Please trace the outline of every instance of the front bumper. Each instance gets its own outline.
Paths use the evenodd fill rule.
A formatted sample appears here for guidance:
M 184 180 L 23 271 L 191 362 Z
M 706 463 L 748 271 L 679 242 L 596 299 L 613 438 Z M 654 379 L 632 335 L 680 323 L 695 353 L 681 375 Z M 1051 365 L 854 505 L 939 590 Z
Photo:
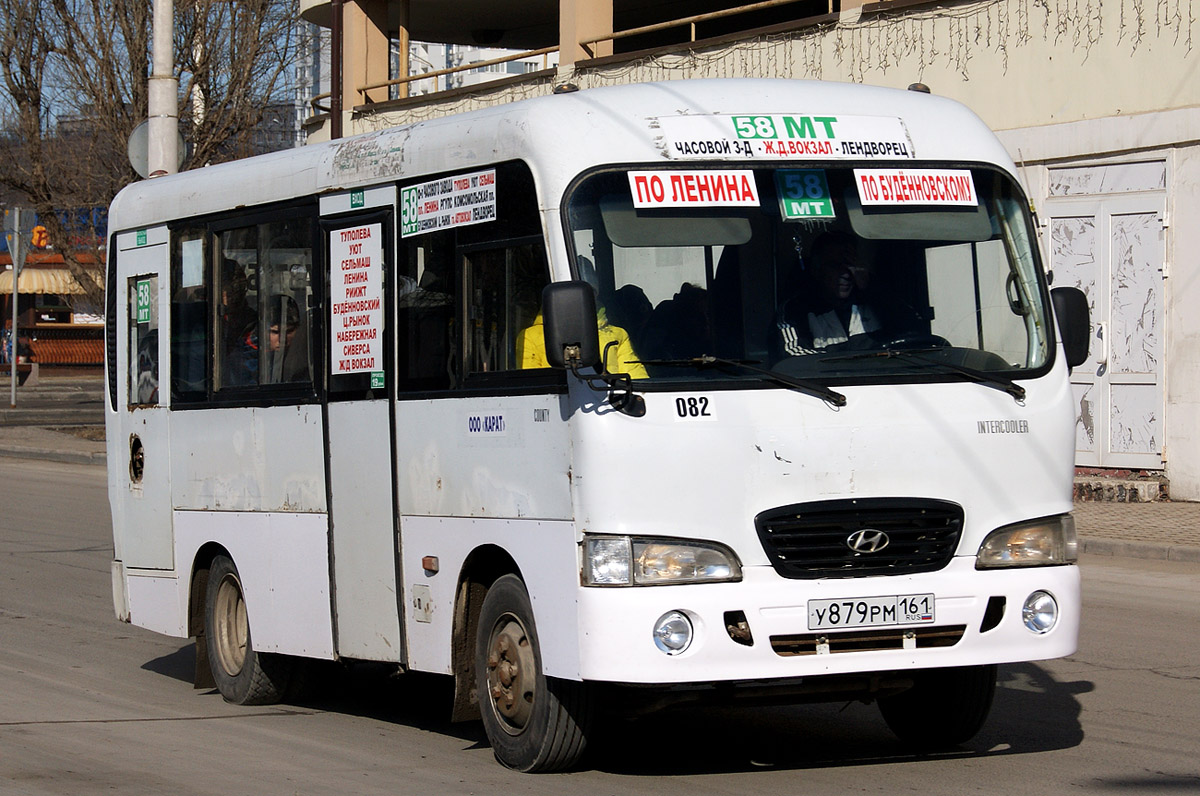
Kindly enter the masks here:
M 578 589 L 580 676 L 583 680 L 644 684 L 670 684 L 757 680 L 1041 660 L 1067 656 L 1076 650 L 1080 612 L 1080 575 L 1077 565 L 983 571 L 974 570 L 974 557 L 957 557 L 942 571 L 907 576 L 806 580 L 785 580 L 768 567 L 746 567 L 739 583 L 646 587 Z M 936 596 L 936 621 L 928 626 L 809 631 L 808 600 L 847 599 L 931 593 Z M 657 618 L 670 611 L 681 611 L 691 619 L 696 634 L 686 652 L 668 657 L 655 646 L 651 631 Z M 1021 608 L 1026 598 L 1038 589 L 1052 594 L 1059 605 L 1059 620 L 1052 630 L 1039 636 L 1022 624 Z M 738 643 L 726 629 L 728 614 L 743 613 L 754 643 Z M 894 637 L 877 642 L 884 649 L 862 649 L 862 644 L 838 644 L 852 633 Z M 780 640 L 819 635 L 827 637 L 828 653 L 804 642 L 787 644 Z M 1004 612 L 996 619 L 996 598 L 1003 598 Z M 901 640 L 908 629 L 918 630 L 914 639 Z

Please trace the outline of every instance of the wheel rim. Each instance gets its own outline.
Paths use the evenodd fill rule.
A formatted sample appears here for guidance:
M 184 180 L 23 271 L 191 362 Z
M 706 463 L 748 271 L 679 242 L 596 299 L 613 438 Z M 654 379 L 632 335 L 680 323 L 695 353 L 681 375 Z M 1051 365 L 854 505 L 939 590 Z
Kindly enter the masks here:
M 218 661 L 224 671 L 231 676 L 237 676 L 241 671 L 245 662 L 249 632 L 245 606 L 240 585 L 235 575 L 226 573 L 218 586 L 214 607 L 214 620 L 215 644 Z
M 496 624 L 489 639 L 486 677 L 490 702 L 501 727 L 511 735 L 521 734 L 528 724 L 536 698 L 537 666 L 532 643 L 523 625 L 517 617 L 506 613 Z

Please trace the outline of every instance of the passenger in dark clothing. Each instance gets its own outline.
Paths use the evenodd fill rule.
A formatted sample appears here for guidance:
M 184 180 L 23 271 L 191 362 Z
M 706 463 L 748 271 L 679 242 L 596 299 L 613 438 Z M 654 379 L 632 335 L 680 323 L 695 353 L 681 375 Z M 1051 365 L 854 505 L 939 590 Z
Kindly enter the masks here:
M 859 260 L 856 239 L 847 233 L 831 232 L 819 237 L 812 245 L 807 272 L 807 286 L 784 304 L 777 320 L 781 353 L 786 356 L 800 355 L 821 350 L 831 345 L 845 342 L 852 336 L 877 331 L 882 324 L 875 310 L 867 300 L 873 275 L 870 268 Z

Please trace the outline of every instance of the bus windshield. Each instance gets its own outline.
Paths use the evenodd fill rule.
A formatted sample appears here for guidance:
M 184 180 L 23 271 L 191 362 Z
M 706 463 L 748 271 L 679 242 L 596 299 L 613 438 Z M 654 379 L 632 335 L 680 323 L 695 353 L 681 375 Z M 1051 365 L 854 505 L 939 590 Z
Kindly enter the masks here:
M 601 171 L 582 178 L 568 196 L 566 212 L 578 275 L 595 286 L 603 322 L 627 331 L 633 353 L 621 363 L 635 373 L 643 367 L 649 382 L 691 380 L 762 380 L 771 374 L 833 382 L 971 379 L 1004 383 L 1048 366 L 1051 343 L 1050 319 L 1022 193 L 1007 175 L 987 167 L 856 168 L 722 167 L 684 169 L 635 167 Z

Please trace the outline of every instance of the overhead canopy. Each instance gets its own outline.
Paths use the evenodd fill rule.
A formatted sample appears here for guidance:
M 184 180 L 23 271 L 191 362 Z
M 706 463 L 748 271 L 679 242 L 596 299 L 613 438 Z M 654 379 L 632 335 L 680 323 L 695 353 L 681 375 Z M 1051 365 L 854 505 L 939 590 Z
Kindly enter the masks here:
M 386 0 L 389 31 L 396 31 L 400 26 L 402 12 L 407 4 L 408 30 L 411 38 L 418 41 L 522 49 L 540 48 L 559 44 L 559 13 L 561 0 Z M 751 4 L 751 0 L 612 0 L 613 27 L 618 31 L 682 17 Z M 825 0 L 807 0 L 758 13 L 753 24 L 760 25 L 827 12 Z M 300 6 L 302 18 L 324 27 L 330 27 L 332 16 L 330 0 L 301 0 Z M 581 6 L 587 6 L 590 0 L 571 0 Z M 731 22 L 717 23 L 723 29 L 729 29 Z M 686 34 L 687 27 L 678 29 Z M 734 28 L 746 27 L 739 23 Z
M 27 267 L 22 270 L 18 282 L 19 293 L 26 294 L 78 295 L 85 293 L 67 268 L 39 268 Z M 12 269 L 0 272 L 0 294 L 12 294 Z

